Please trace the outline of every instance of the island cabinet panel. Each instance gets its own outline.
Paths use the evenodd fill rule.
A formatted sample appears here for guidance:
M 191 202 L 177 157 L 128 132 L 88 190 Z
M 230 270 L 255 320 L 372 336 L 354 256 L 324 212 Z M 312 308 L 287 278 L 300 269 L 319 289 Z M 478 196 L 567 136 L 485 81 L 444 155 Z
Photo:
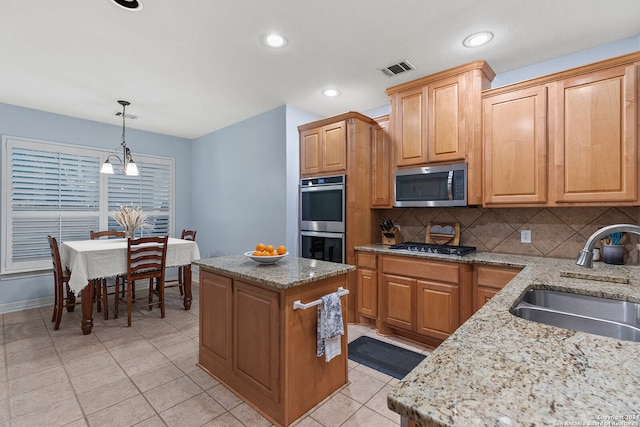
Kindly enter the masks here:
M 494 296 L 521 271 L 521 268 L 513 267 L 504 267 L 481 265 L 475 265 L 473 272 L 473 291 L 474 297 L 473 310 L 474 312 L 479 309 Z
M 233 367 L 239 377 L 250 384 L 251 388 L 263 394 L 272 401 L 277 402 L 279 397 L 279 376 L 280 364 L 279 357 L 280 353 L 279 349 L 280 343 L 279 294 L 237 280 L 234 289 L 234 359 Z
M 208 324 L 217 325 L 217 328 L 200 328 L 200 363 L 219 367 L 224 376 L 231 373 L 232 367 L 232 305 L 232 280 L 227 277 L 205 271 L 200 275 L 202 283 L 200 287 L 200 301 L 202 306 L 207 306 L 208 310 L 200 310 L 200 324 Z
M 316 356 L 317 346 L 317 324 L 318 308 L 314 307 L 306 310 L 290 310 L 294 301 L 299 300 L 304 303 L 316 300 L 329 293 L 336 291 L 338 287 L 344 287 L 346 279 L 343 275 L 314 282 L 306 286 L 300 286 L 286 290 L 286 299 L 285 322 L 286 326 L 284 358 L 285 365 L 285 393 L 287 405 L 287 422 L 291 423 L 310 410 L 321 401 L 348 382 L 348 362 L 347 357 L 348 347 L 347 322 L 344 308 L 346 297 L 342 297 L 343 315 L 343 326 L 345 333 L 341 340 L 341 355 L 327 362 L 325 356 Z
M 637 126 L 638 122 L 637 95 L 637 68 L 636 63 L 602 70 L 561 80 L 551 85 L 550 102 L 554 112 L 551 116 L 555 147 L 556 187 L 556 202 L 632 202 L 637 200 Z
M 341 354 L 328 362 L 322 357 L 317 357 L 317 307 L 293 310 L 293 302 L 299 300 L 304 303 L 312 302 L 345 286 L 347 282 L 346 273 L 285 288 L 268 285 L 226 272 L 218 273 L 200 265 L 200 330 L 199 365 L 277 426 L 287 426 L 348 382 L 347 346 L 348 340 L 346 318 L 343 311 L 343 325 L 345 334 L 341 339 Z M 274 274 L 276 278 L 287 275 L 287 269 Z M 341 298 L 343 306 L 347 298 Z
M 484 162 L 483 166 L 484 190 L 483 204 L 486 206 L 498 204 L 522 204 L 531 205 L 548 203 L 547 188 L 548 165 L 547 146 L 547 86 L 541 85 L 485 98 L 483 102 L 484 150 Z

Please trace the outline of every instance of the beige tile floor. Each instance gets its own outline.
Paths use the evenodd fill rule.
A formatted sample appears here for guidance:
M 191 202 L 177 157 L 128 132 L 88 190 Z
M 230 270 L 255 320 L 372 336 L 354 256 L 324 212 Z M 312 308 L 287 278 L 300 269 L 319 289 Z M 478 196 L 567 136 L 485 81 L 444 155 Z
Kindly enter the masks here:
M 196 366 L 198 347 L 198 288 L 194 285 L 194 302 L 190 311 L 182 310 L 177 288 L 168 291 L 166 317 L 160 320 L 158 309 L 135 311 L 131 329 L 126 327 L 126 316 L 104 321 L 101 313 L 95 313 L 93 334 L 86 336 L 81 335 L 79 310 L 72 313 L 64 312 L 60 330 L 54 331 L 51 321 L 52 306 L 0 315 L 2 336 L 0 376 L 0 426 L 141 426 L 208 426 L 271 426 L 269 422 L 222 385 Z M 398 380 L 365 366 L 349 361 L 350 384 L 315 407 L 295 424 L 300 427 L 369 426 L 399 426 L 399 416 L 387 409 L 386 396 Z M 364 334 L 385 340 L 368 326 L 350 325 L 348 333 L 350 341 Z M 385 339 L 398 345 L 427 354 L 431 350 L 405 341 Z

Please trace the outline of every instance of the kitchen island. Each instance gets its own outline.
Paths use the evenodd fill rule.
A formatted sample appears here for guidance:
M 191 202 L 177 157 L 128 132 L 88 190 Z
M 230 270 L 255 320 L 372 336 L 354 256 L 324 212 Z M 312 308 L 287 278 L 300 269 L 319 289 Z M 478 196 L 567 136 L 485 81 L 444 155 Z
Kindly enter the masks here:
M 287 256 L 272 265 L 260 265 L 243 255 L 205 259 L 195 262 L 199 267 L 200 319 L 199 366 L 232 390 L 246 402 L 276 425 L 287 426 L 339 388 L 348 383 L 346 321 L 344 325 L 345 334 L 341 340 L 341 354 L 326 362 L 324 357 L 317 357 L 317 307 L 306 309 L 293 309 L 294 302 L 310 303 L 346 285 L 347 273 L 355 270 L 355 266 Z
M 420 426 L 496 426 L 593 425 L 640 426 L 640 343 L 621 340 L 549 326 L 516 317 L 508 311 L 525 290 L 532 287 L 561 290 L 640 303 L 640 266 L 594 264 L 593 270 L 576 266 L 574 260 L 520 256 L 479 252 L 461 257 L 410 253 L 402 254 L 381 245 L 370 245 L 355 249 L 373 252 L 460 263 L 469 263 L 524 268 L 521 272 L 399 383 L 388 396 L 388 406 L 407 420 Z

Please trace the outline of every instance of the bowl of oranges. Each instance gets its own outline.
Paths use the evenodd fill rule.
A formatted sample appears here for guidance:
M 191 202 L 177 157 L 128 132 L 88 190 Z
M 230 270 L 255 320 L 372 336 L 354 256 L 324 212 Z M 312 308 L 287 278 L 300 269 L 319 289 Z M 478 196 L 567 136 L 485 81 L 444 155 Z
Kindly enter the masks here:
M 260 243 L 256 245 L 255 251 L 249 251 L 244 253 L 244 255 L 250 258 L 254 261 L 260 264 L 273 264 L 284 257 L 288 255 L 287 248 L 283 245 L 278 246 L 274 248 L 274 245 L 267 245 Z

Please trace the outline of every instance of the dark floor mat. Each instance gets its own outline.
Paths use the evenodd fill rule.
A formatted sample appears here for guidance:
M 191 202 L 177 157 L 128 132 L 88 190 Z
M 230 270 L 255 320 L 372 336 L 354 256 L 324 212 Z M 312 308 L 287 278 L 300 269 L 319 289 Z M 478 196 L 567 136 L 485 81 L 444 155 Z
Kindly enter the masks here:
M 423 360 L 427 356 L 365 336 L 361 336 L 348 345 L 348 355 L 349 359 L 396 378 L 401 379 L 405 376 Z

